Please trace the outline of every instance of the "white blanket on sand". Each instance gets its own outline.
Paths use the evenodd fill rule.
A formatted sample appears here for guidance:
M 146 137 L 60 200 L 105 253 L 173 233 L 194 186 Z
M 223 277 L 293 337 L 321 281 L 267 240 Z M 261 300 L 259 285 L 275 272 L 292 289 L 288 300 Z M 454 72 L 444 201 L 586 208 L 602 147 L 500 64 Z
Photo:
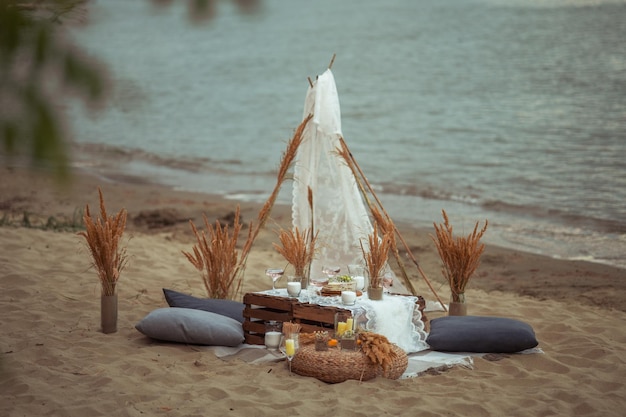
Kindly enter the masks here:
M 473 354 L 463 353 L 459 354 L 438 352 L 427 350 L 408 355 L 408 366 L 401 378 L 409 378 L 416 377 L 430 370 L 438 370 L 455 366 L 461 366 L 471 368 L 473 364 L 472 358 Z M 286 358 L 279 352 L 275 352 L 268 350 L 262 345 L 253 345 L 243 344 L 237 347 L 222 347 L 214 346 L 206 348 L 223 360 L 230 360 L 235 359 L 242 360 L 248 363 L 255 364 L 283 361 Z
M 435 371 L 447 369 L 456 366 L 460 366 L 472 369 L 474 357 L 489 357 L 493 360 L 497 360 L 503 357 L 503 355 L 498 355 L 479 353 L 469 353 L 465 352 L 457 353 L 448 353 L 429 350 L 424 350 L 408 354 L 408 365 L 406 370 L 401 377 L 401 379 L 417 377 L 431 371 Z M 264 345 L 255 345 L 243 344 L 236 347 L 224 347 L 216 346 L 206 347 L 209 351 L 213 352 L 216 356 L 224 360 L 238 359 L 248 363 L 255 364 L 283 361 L 287 359 L 280 352 L 267 350 Z M 437 311 L 441 309 L 440 304 L 429 300 L 426 305 L 426 311 Z M 519 352 L 521 354 L 544 353 L 540 348 L 534 348 Z

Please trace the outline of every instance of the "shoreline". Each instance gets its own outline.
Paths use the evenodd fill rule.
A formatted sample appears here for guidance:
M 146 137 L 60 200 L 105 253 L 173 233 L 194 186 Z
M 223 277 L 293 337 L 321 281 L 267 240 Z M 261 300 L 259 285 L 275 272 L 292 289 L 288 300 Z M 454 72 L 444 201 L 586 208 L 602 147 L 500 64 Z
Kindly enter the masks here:
M 261 203 L 230 200 L 218 195 L 181 191 L 141 178 L 109 172 L 101 173 L 74 171 L 71 185 L 62 186 L 44 174 L 17 167 L 4 167 L 3 172 L 4 181 L 0 186 L 0 218 L 4 217 L 3 227 L 21 225 L 27 212 L 31 227 L 44 227 L 53 217 L 52 228 L 77 222 L 77 214 L 88 202 L 93 209 L 98 207 L 97 186 L 101 186 L 109 212 L 116 212 L 123 207 L 128 211 L 127 231 L 131 234 L 161 235 L 181 243 L 193 245 L 193 236 L 190 231 L 189 220 L 203 228 L 202 215 L 206 214 L 210 223 L 231 213 L 239 204 L 243 223 L 255 222 Z M 475 276 L 471 280 L 467 288 L 488 292 L 506 292 L 542 300 L 555 300 L 626 311 L 626 282 L 623 278 L 626 270 L 600 263 L 574 260 L 566 260 L 485 244 L 486 248 Z M 438 255 L 430 237 L 432 230 L 399 222 L 397 226 L 410 249 L 441 299 L 447 303 L 449 291 L 440 271 Z M 253 245 L 273 255 L 272 243 L 275 239 L 275 230 L 279 227 L 290 227 L 291 217 L 290 206 L 278 204 L 273 208 L 270 220 Z M 423 278 L 412 265 L 406 264 L 407 271 L 418 292 L 427 298 L 434 298 Z M 402 259 L 407 259 L 404 247 L 398 246 Z M 274 262 L 282 262 L 277 256 L 273 256 Z M 393 269 L 397 266 L 390 259 Z
M 626 262 L 622 255 L 626 249 L 626 241 L 621 238 L 623 231 L 619 224 L 610 225 L 604 220 L 571 216 L 531 206 L 525 207 L 492 202 L 487 206 L 450 198 L 439 199 L 435 194 L 423 196 L 418 193 L 388 193 L 384 184 L 374 184 L 385 207 L 397 224 L 404 223 L 414 227 L 431 229 L 434 221 L 441 221 L 441 209 L 445 207 L 457 227 L 471 227 L 476 220 L 489 219 L 490 230 L 483 238 L 484 243 L 518 251 L 547 256 L 555 259 L 587 261 L 626 269 Z M 195 193 L 213 193 L 228 201 L 262 204 L 275 183 L 275 172 L 241 172 L 233 166 L 227 169 L 207 167 L 207 161 L 189 159 L 165 158 L 137 149 L 129 149 L 99 144 L 83 144 L 75 146 L 75 167 L 96 174 L 101 173 L 118 180 L 135 183 L 138 178 L 153 178 L 155 182 L 172 189 Z M 286 184 L 279 194 L 277 202 L 287 205 L 291 202 L 291 187 Z
M 202 416 L 209 408 L 213 414 L 240 417 L 276 415 L 276 410 L 292 415 L 316 415 L 329 408 L 336 415 L 403 415 L 407 414 L 480 416 L 509 415 L 528 417 L 543 415 L 565 415 L 577 417 L 616 416 L 623 415 L 626 364 L 622 350 L 626 340 L 623 271 L 588 263 L 564 261 L 488 246 L 481 264 L 467 291 L 468 315 L 515 318 L 531 325 L 542 353 L 475 356 L 470 367 L 434 368 L 415 378 L 392 380 L 379 377 L 369 381 L 350 380 L 336 385 L 290 373 L 285 362 L 252 363 L 244 357 L 219 358 L 210 347 L 164 342 L 147 338 L 134 326 L 154 310 L 167 307 L 162 287 L 201 297 L 207 297 L 200 275 L 180 253 L 194 243 L 187 220 L 200 221 L 203 211 L 211 221 L 232 211 L 236 204 L 215 196 L 175 191 L 137 179 L 124 182 L 105 182 L 93 176 L 77 177 L 71 188 L 61 189 L 48 178 L 24 170 L 0 168 L 0 217 L 10 211 L 18 223 L 27 209 L 32 226 L 0 226 L 0 330 L 0 415 L 99 416 Z M 38 228 L 52 216 L 61 222 L 87 203 L 94 208 L 98 205 L 97 185 L 101 185 L 110 215 L 125 207 L 129 211 L 127 248 L 130 260 L 119 281 L 118 331 L 104 335 L 100 328 L 100 286 L 83 241 L 71 230 Z M 276 206 L 268 227 L 259 234 L 247 261 L 242 293 L 266 290 L 272 286 L 263 269 L 283 262 L 271 244 L 276 241 L 275 225 L 290 225 L 289 207 Z M 398 227 L 444 302 L 449 296 L 439 275 L 438 258 L 426 230 Z M 257 217 L 258 204 L 241 204 L 245 222 Z M 417 291 L 428 300 L 432 299 L 425 285 L 416 278 Z M 443 312 L 426 312 L 429 320 L 443 316 Z

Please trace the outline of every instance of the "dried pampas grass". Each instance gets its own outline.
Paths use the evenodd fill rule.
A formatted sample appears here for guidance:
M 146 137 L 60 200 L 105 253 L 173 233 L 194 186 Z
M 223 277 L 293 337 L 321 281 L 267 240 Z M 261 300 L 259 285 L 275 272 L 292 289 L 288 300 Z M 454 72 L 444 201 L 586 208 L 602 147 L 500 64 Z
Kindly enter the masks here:
M 228 225 L 222 226 L 220 222 L 216 221 L 214 226 L 209 223 L 207 216 L 203 215 L 204 224 L 208 232 L 198 230 L 191 220 L 190 224 L 197 241 L 193 248 L 193 253 L 182 251 L 185 256 L 196 269 L 201 272 L 204 284 L 209 298 L 226 299 L 236 299 L 241 288 L 243 279 L 243 268 L 237 247 L 239 234 L 242 226 L 240 222 L 240 209 L 237 207 L 231 232 Z
M 296 333 L 300 333 L 301 329 L 301 325 L 299 323 L 287 322 L 283 322 L 282 328 L 282 332 L 284 335 L 288 335 Z
M 98 188 L 100 207 L 100 218 L 93 219 L 88 203 L 83 217 L 86 230 L 77 234 L 85 238 L 88 247 L 101 284 L 102 294 L 108 296 L 114 295 L 121 271 L 126 267 L 128 258 L 125 247 L 120 246 L 120 241 L 123 235 L 125 229 L 127 217 L 127 210 L 121 209 L 116 216 L 108 216 L 106 210 L 103 194 L 100 188 Z
M 392 364 L 397 355 L 392 345 L 387 338 L 383 335 L 371 332 L 359 332 L 358 337 L 361 342 L 361 349 L 366 356 L 373 364 L 377 364 L 381 366 L 384 372 L 386 372 Z
M 257 223 L 254 229 L 250 223 L 248 236 L 244 243 L 240 255 L 236 248 L 238 238 L 241 227 L 240 220 L 240 207 L 236 211 L 232 234 L 229 234 L 228 226 L 222 227 L 218 221 L 213 229 L 204 215 L 204 222 L 210 236 L 210 242 L 207 238 L 205 232 L 199 232 L 192 221 L 191 226 L 197 241 L 193 248 L 193 253 L 182 251 L 187 259 L 201 272 L 209 298 L 236 299 L 243 285 L 243 276 L 247 259 L 256 238 L 268 220 L 282 184 L 287 177 L 288 171 L 296 156 L 297 150 L 303 139 L 303 132 L 308 122 L 312 119 L 312 115 L 308 115 L 299 125 L 282 156 L 277 176 L 277 181 L 273 191 L 260 210 L 257 217 Z
M 464 302 L 464 295 L 466 287 L 470 279 L 480 264 L 480 257 L 484 250 L 484 244 L 480 244 L 479 241 L 486 231 L 488 226 L 488 221 L 486 220 L 483 228 L 478 230 L 479 223 L 477 222 L 472 232 L 466 237 L 453 237 L 453 230 L 445 210 L 442 210 L 444 223 L 439 225 L 434 224 L 436 236 L 430 235 L 436 245 L 438 252 L 443 264 L 442 272 L 449 284 L 453 302 Z
M 281 245 L 272 243 L 277 252 L 284 257 L 287 262 L 294 268 L 294 272 L 296 276 L 307 277 L 308 268 L 314 257 L 317 234 L 313 235 L 311 229 L 306 229 L 302 232 L 296 227 L 291 230 L 280 230 L 278 234 Z
M 361 240 L 360 244 L 366 267 L 369 273 L 369 287 L 374 288 L 383 287 L 382 276 L 387 263 L 388 255 L 392 245 L 392 238 L 387 234 L 379 234 L 377 225 L 375 226 L 373 232 L 368 235 L 368 246 L 366 250 Z

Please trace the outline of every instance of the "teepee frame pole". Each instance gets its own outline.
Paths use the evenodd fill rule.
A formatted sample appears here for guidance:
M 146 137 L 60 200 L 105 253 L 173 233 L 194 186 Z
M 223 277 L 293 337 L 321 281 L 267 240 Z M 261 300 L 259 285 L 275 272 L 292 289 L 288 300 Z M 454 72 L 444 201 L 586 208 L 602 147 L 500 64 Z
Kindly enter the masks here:
M 362 179 L 379 207 L 387 219 L 392 220 L 386 211 L 380 200 L 358 164 L 356 160 L 348 148 L 342 136 L 338 139 L 350 159 L 348 162 L 354 165 L 359 175 Z M 396 234 L 402 243 L 410 259 L 414 263 L 422 277 L 437 300 L 441 305 L 446 312 L 447 310 L 445 305 L 440 298 L 429 280 L 411 251 L 408 245 L 393 222 L 390 221 Z M 413 295 L 417 295 L 414 292 Z

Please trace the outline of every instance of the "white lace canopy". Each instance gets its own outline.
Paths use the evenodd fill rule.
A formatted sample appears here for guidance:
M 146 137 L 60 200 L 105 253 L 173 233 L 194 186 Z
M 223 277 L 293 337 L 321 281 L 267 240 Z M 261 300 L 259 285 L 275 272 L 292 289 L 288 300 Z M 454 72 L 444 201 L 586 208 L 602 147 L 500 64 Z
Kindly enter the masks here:
M 340 266 L 343 273 L 347 273 L 347 264 L 363 264 L 363 256 L 360 245 L 361 240 L 366 247 L 367 237 L 373 230 L 368 210 L 351 171 L 341 157 L 335 153 L 340 146 L 339 138 L 343 136 L 341 129 L 341 115 L 337 90 L 332 72 L 328 68 L 307 91 L 304 108 L 304 118 L 313 113 L 313 119 L 307 125 L 303 133 L 303 141 L 298 150 L 295 160 L 292 211 L 293 225 L 301 230 L 313 226 L 315 231 L 319 233 L 315 259 L 311 266 L 311 276 L 318 276 L 322 274 L 322 266 L 326 264 Z M 313 196 L 313 212 L 311 212 L 308 201 L 308 190 L 310 186 Z M 394 292 L 404 288 L 394 276 Z M 390 277 L 394 275 L 388 267 Z

